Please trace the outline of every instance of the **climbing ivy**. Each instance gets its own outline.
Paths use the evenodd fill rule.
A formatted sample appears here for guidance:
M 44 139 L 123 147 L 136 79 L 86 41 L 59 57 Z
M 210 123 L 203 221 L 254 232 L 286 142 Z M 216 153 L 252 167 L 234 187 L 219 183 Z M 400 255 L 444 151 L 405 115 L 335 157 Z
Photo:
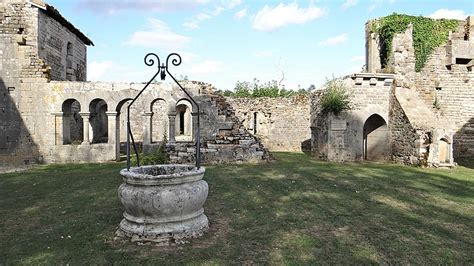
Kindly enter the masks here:
M 394 13 L 394 14 L 381 18 L 370 25 L 370 31 L 377 33 L 379 36 L 381 45 L 380 56 L 382 67 L 386 67 L 389 61 L 393 38 L 395 34 L 404 32 L 410 23 L 413 25 L 413 43 L 415 51 L 415 57 L 416 59 L 415 68 L 418 73 L 421 70 L 427 60 L 429 55 L 433 52 L 435 48 L 447 42 L 449 31 L 456 31 L 459 22 L 457 20 L 445 19 L 437 20 L 420 16 L 413 16 Z

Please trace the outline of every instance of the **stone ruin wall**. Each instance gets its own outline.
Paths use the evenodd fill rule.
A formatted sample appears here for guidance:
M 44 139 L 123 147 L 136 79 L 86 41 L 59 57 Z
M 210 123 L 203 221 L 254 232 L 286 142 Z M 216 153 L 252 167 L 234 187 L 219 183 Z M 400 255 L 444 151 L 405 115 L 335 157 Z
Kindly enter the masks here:
M 311 136 L 310 123 L 310 98 L 306 95 L 296 95 L 296 96 L 285 98 L 269 98 L 265 97 L 259 98 L 246 98 L 226 97 L 227 102 L 236 110 L 236 114 L 242 122 L 245 128 L 260 139 L 265 146 L 272 151 L 311 151 L 310 140 Z
M 272 156 L 262 142 L 245 128 L 232 105 L 228 102 L 226 98 L 216 92 L 214 88 L 207 84 L 200 82 L 195 82 L 201 89 L 201 94 L 197 97 L 201 110 L 201 133 L 203 137 L 201 153 L 201 157 L 205 162 L 226 163 L 238 163 L 251 162 L 255 163 L 272 160 Z M 180 142 L 170 147 L 171 158 L 173 162 L 182 163 L 187 163 L 195 161 L 195 148 L 194 143 L 188 142 Z M 191 85 L 183 83 L 187 87 Z
M 106 83 L 94 82 L 38 81 L 34 83 L 23 83 L 16 91 L 19 101 L 15 102 L 20 113 L 18 118 L 27 117 L 32 118 L 24 125 L 31 139 L 30 146 L 34 146 L 37 152 L 20 156 L 16 163 L 23 163 L 24 158 L 33 161 L 50 163 L 57 162 L 95 162 L 117 160 L 120 156 L 120 143 L 125 141 L 125 126 L 126 102 L 133 97 L 143 88 L 144 84 Z M 224 98 L 214 93 L 208 84 L 197 82 L 182 83 L 197 100 L 201 108 L 201 129 L 202 157 L 204 162 L 234 163 L 239 162 L 256 162 L 272 159 L 267 149 L 261 144 L 259 140 L 246 131 Z M 162 139 L 162 132 L 168 132 L 168 149 L 172 162 L 185 163 L 194 162 L 195 151 L 193 139 L 170 141 L 170 124 L 174 125 L 176 104 L 182 101 L 186 96 L 176 85 L 166 84 L 152 84 L 132 108 L 131 119 L 135 140 L 150 151 L 157 147 Z M 82 135 L 84 139 L 70 144 L 64 144 L 64 124 L 69 119 L 63 111 L 63 103 L 71 99 L 78 100 L 72 107 L 74 113 L 81 118 L 83 126 L 77 126 L 77 131 L 82 130 L 87 125 L 89 137 L 86 142 L 86 131 L 70 133 Z M 91 103 L 99 99 L 104 100 L 107 106 L 105 112 L 93 117 L 90 110 Z M 104 142 L 94 143 L 95 135 L 101 133 L 92 129 L 107 128 L 108 136 Z M 161 126 L 161 132 L 151 136 L 153 126 Z M 15 162 L 6 162 L 7 154 L 0 154 L 0 162 L 10 164 Z M 102 117 L 102 124 L 98 124 L 94 117 Z M 33 99 L 34 104 L 25 104 L 29 99 Z M 193 128 L 196 128 L 196 119 L 192 119 Z M 161 104 L 159 108 L 154 108 L 154 104 Z M 71 125 L 71 131 L 76 131 Z M 122 141 L 116 142 L 117 137 Z M 164 115 L 167 120 L 163 121 Z
M 410 122 L 403 109 L 395 96 L 393 90 L 390 95 L 390 108 L 389 113 L 390 121 L 391 143 L 392 161 L 403 164 L 419 164 L 420 160 L 416 145 L 417 141 L 419 137 L 416 130 Z
M 31 95 L 28 90 L 32 90 L 30 85 L 38 79 L 42 80 L 48 76 L 48 69 L 44 62 L 36 56 L 37 47 L 36 43 L 37 37 L 37 10 L 25 2 L 5 0 L 0 3 L 0 93 L 2 97 L 0 101 L 0 150 L 1 164 L 12 164 L 16 162 L 26 163 L 33 162 L 40 159 L 38 148 L 34 140 L 37 136 L 35 130 L 35 113 L 28 112 L 35 101 L 35 95 Z M 25 91 L 19 88 L 25 84 Z
M 117 119 L 117 106 L 134 97 L 144 84 L 97 83 L 49 81 L 53 80 L 84 80 L 86 73 L 79 73 L 74 67 L 86 64 L 86 47 L 76 36 L 55 20 L 45 15 L 42 10 L 32 6 L 25 1 L 11 0 L 0 3 L 0 34 L 2 38 L 0 42 L 0 92 L 3 97 L 0 103 L 2 110 L 0 124 L 0 163 L 8 165 L 47 162 L 92 162 L 114 160 L 118 158 L 120 149 L 111 138 L 87 145 L 83 143 L 87 132 L 89 136 L 88 141 L 98 141 L 92 129 L 103 131 L 107 128 L 109 135 L 120 136 L 118 143 L 125 142 L 125 116 L 121 116 Z M 235 120 L 232 109 L 217 101 L 215 96 L 208 92 L 201 95 L 201 89 L 207 85 L 190 83 L 194 95 L 198 97 L 204 106 L 202 128 L 204 159 L 208 161 L 238 162 L 266 160 L 270 158 L 268 151 Z M 186 97 L 178 89 L 164 86 L 165 95 L 157 96 L 155 92 L 149 92 L 148 99 L 159 99 L 152 106 L 150 102 L 138 101 L 132 109 L 132 126 L 137 142 L 152 148 L 168 134 L 171 121 L 169 106 L 163 105 Z M 170 148 L 173 161 L 188 162 L 194 160 L 191 142 L 179 141 Z M 91 113 L 91 102 L 96 99 L 103 99 L 108 106 L 105 112 Z M 62 104 L 69 99 L 75 99 L 71 106 L 72 117 L 65 119 Z M 71 144 L 65 145 L 63 124 L 70 124 L 67 130 Z M 72 43 L 73 57 L 66 55 L 68 42 Z M 163 89 L 162 85 L 152 85 L 156 88 Z M 84 130 L 85 123 L 91 126 Z M 111 125 L 122 125 L 116 129 Z M 98 117 L 105 121 L 100 123 Z
M 52 62 L 48 62 L 48 54 L 54 53 L 50 40 L 55 35 L 57 50 L 63 50 L 62 60 L 66 62 L 65 50 L 67 45 L 66 40 L 73 40 L 76 47 L 76 54 L 75 61 L 83 61 L 85 65 L 86 49 L 84 43 L 77 39 L 76 35 L 54 20 L 45 15 L 43 9 L 33 6 L 28 1 L 18 0 L 3 0 L 0 4 L 0 94 L 2 98 L 0 102 L 1 113 L 0 126 L 0 150 L 1 164 L 9 165 L 42 162 L 44 158 L 40 150 L 45 141 L 41 135 L 46 125 L 43 118 L 47 113 L 47 108 L 41 108 L 44 101 L 48 96 L 48 92 L 41 89 L 46 82 L 51 79 L 64 79 L 54 74 L 54 70 L 66 77 L 66 68 L 60 68 Z M 83 73 L 79 75 L 85 80 L 85 67 Z
M 469 36 L 469 29 L 471 33 L 474 25 L 472 16 L 465 21 L 461 21 L 457 31 L 451 34 L 450 39 L 447 44 L 439 47 L 431 54 L 420 72 L 415 72 L 415 58 L 413 44 L 412 30 L 411 26 L 405 32 L 394 37 L 392 50 L 393 62 L 392 68 L 395 74 L 395 82 L 397 87 L 408 88 L 417 92 L 420 104 L 425 104 L 432 112 L 435 118 L 425 122 L 431 123 L 433 127 L 443 128 L 454 132 L 453 143 L 453 152 L 455 157 L 474 156 L 474 76 L 472 69 L 474 54 L 474 36 Z M 462 64 L 456 64 L 455 56 L 468 59 Z M 371 55 L 378 54 L 378 49 L 372 49 L 367 56 L 369 60 Z M 373 62 L 369 64 L 375 68 L 378 64 Z M 404 142 L 405 140 L 400 139 L 396 141 Z
M 414 81 L 410 87 L 416 89 L 427 105 L 430 106 L 439 119 L 445 122 L 447 127 L 455 132 L 453 145 L 455 157 L 474 156 L 474 73 L 472 69 L 473 60 L 470 68 L 468 64 L 456 64 L 448 65 L 447 59 L 449 58 L 448 50 L 449 42 L 448 44 L 437 48 L 430 57 L 425 66 L 420 73 L 416 73 Z M 469 56 L 474 60 L 474 36 L 468 41 L 461 40 L 468 43 L 470 48 Z M 459 32 L 452 36 L 456 46 L 456 36 Z M 461 23 L 459 31 L 464 28 L 465 24 Z
M 343 81 L 346 86 L 351 97 L 352 107 L 351 111 L 344 111 L 337 115 L 322 112 L 320 104 L 321 90 L 312 94 L 311 103 L 311 132 L 312 136 L 311 140 L 312 152 L 313 156 L 324 160 L 337 161 L 341 162 L 346 161 L 360 161 L 364 159 L 363 141 L 364 137 L 364 125 L 369 118 L 374 114 L 383 118 L 388 125 L 389 123 L 389 103 L 393 79 L 393 75 L 371 74 L 354 74 L 353 76 L 347 77 Z M 388 155 L 391 149 L 388 138 L 384 152 Z

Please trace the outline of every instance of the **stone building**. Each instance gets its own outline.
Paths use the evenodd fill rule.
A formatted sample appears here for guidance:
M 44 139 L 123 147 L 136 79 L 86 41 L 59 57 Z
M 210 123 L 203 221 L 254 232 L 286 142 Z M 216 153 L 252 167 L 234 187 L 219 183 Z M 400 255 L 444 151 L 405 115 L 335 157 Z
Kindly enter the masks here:
M 412 30 L 409 26 L 404 33 L 396 35 L 393 39 L 391 68 L 393 73 L 382 73 L 378 37 L 367 30 L 367 73 L 353 74 L 344 80 L 353 97 L 353 110 L 336 115 L 321 113 L 319 92 L 309 97 L 242 99 L 222 97 L 211 86 L 200 82 L 181 81 L 200 106 L 202 157 L 205 162 L 241 162 L 269 160 L 269 151 L 304 151 L 311 148 L 314 156 L 335 161 L 392 160 L 397 162 L 440 166 L 453 164 L 455 157 L 474 155 L 474 98 L 472 69 L 474 54 L 474 20 L 470 17 L 465 21 L 460 21 L 458 30 L 451 33 L 448 43 L 436 49 L 420 72 L 415 71 Z M 120 159 L 125 140 L 125 111 L 128 103 L 143 88 L 144 84 L 86 82 L 87 73 L 86 62 L 87 46 L 93 45 L 92 41 L 69 22 L 53 7 L 40 0 L 1 0 L 0 10 L 0 166 L 40 162 L 100 162 Z M 196 108 L 176 84 L 152 83 L 131 109 L 132 127 L 135 139 L 144 152 L 151 152 L 166 140 L 172 162 L 193 162 L 195 154 Z
M 0 3 L 0 106 L 0 166 L 40 162 L 99 162 L 119 159 L 125 138 L 125 112 L 127 104 L 143 88 L 144 84 L 108 83 L 96 83 L 86 82 L 86 46 L 93 45 L 92 41 L 70 23 L 53 7 L 40 0 L 5 0 Z M 157 83 L 150 86 L 131 109 L 132 124 L 135 140 L 141 144 L 144 152 L 150 152 L 166 138 L 172 162 L 194 162 L 196 119 L 196 108 L 176 84 Z M 199 82 L 183 82 L 182 84 L 200 105 L 202 157 L 207 162 L 242 162 L 268 160 L 271 156 L 258 139 L 247 131 L 236 116 L 233 108 L 207 84 Z
M 455 158 L 474 155 L 474 76 L 472 70 L 474 62 L 474 17 L 469 17 L 464 21 L 459 21 L 457 30 L 450 33 L 447 43 L 435 49 L 419 72 L 415 71 L 415 52 L 413 42 L 413 28 L 410 24 L 405 32 L 395 35 L 392 42 L 391 57 L 387 66 L 383 70 L 380 55 L 381 46 L 379 36 L 369 29 L 370 21 L 366 27 L 366 61 L 367 73 L 354 74 L 344 79 L 353 103 L 353 109 L 337 115 L 323 113 L 319 104 L 321 97 L 319 93 L 313 94 L 311 122 L 313 154 L 318 157 L 334 161 L 391 160 L 396 162 L 432 166 L 452 166 Z M 391 74 L 384 74 L 388 69 Z

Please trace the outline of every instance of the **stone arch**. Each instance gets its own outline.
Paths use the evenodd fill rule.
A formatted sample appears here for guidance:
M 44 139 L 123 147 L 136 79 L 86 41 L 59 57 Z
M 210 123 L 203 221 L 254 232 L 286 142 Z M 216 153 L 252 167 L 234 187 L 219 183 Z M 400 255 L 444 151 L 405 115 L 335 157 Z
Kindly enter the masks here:
M 192 141 L 193 137 L 193 116 L 192 118 L 193 107 L 190 101 L 186 99 L 180 99 L 176 104 L 175 131 L 175 135 L 176 141 Z
M 116 122 L 116 142 L 115 140 L 116 146 L 115 148 L 116 152 L 116 160 L 120 160 L 120 155 L 123 145 L 123 150 L 125 149 L 126 135 L 126 128 L 127 130 L 126 124 L 127 118 L 126 116 L 128 103 L 132 102 L 132 98 L 125 98 L 117 102 L 115 109 L 116 113 L 117 111 Z
M 447 137 L 443 137 L 438 140 L 438 157 L 439 163 L 451 163 L 451 155 L 450 157 L 451 151 L 451 144 Z
M 365 160 L 376 161 L 384 161 L 389 159 L 390 150 L 389 141 L 389 133 L 386 121 L 380 115 L 376 114 L 371 114 L 365 122 L 363 128 L 363 157 Z
M 118 102 L 117 107 L 116 105 L 117 119 L 117 139 L 119 144 L 122 143 L 126 142 L 126 138 L 127 132 L 126 133 L 127 125 L 126 126 L 127 118 L 127 108 L 128 104 L 133 100 L 130 98 L 125 98 Z M 131 111 L 131 117 L 133 114 L 134 109 L 133 107 L 135 106 L 132 106 Z
M 104 99 L 96 98 L 90 102 L 89 107 L 91 131 L 92 135 L 92 144 L 97 143 L 108 143 L 108 120 L 106 112 L 107 112 L 107 104 Z
M 81 108 L 81 104 L 75 98 L 71 98 L 66 100 L 62 104 L 62 114 L 63 112 L 62 119 L 63 119 L 62 124 L 62 137 L 63 135 L 62 143 L 66 145 L 69 144 L 80 144 L 83 140 L 83 120 L 80 114 Z
M 151 143 L 162 141 L 165 139 L 169 139 L 169 129 L 168 106 L 167 101 L 161 98 L 157 98 L 152 101 L 150 105 L 150 111 L 152 115 L 151 122 L 151 129 L 150 127 L 151 135 Z

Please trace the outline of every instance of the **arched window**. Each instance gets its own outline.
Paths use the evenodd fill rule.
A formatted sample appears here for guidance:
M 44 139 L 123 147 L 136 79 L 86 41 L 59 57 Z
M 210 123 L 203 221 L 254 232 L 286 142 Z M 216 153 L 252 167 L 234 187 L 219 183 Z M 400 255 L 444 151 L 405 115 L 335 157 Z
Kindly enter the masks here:
M 63 144 L 78 144 L 82 143 L 83 139 L 83 120 L 79 113 L 81 109 L 80 103 L 74 99 L 69 99 L 64 101 L 62 105 L 63 119 Z
M 439 140 L 438 145 L 438 159 L 440 163 L 450 163 L 450 145 L 447 139 L 443 138 Z
M 186 100 L 182 100 L 177 103 L 176 108 L 175 134 L 177 141 L 191 141 L 193 137 L 192 122 L 192 106 L 190 102 Z
M 381 116 L 377 114 L 373 114 L 368 118 L 364 124 L 363 131 L 363 145 L 364 143 L 363 151 L 365 160 L 378 161 L 383 161 L 388 159 L 390 149 L 389 142 L 388 129 L 387 125 L 385 121 Z
M 117 112 L 116 123 L 116 161 L 120 160 L 121 154 L 125 154 L 125 145 L 127 133 L 126 134 L 127 126 L 126 124 L 127 120 L 126 114 L 127 112 L 127 107 L 129 103 L 130 103 L 132 99 L 128 98 L 120 101 L 117 105 L 115 111 Z M 136 119 L 137 112 L 132 105 L 131 112 L 131 117 L 135 117 L 134 123 L 140 123 L 142 119 Z
M 95 99 L 89 104 L 90 119 L 90 123 L 92 130 L 92 143 L 108 143 L 108 120 L 106 112 L 107 112 L 107 104 L 104 100 L 100 99 Z

